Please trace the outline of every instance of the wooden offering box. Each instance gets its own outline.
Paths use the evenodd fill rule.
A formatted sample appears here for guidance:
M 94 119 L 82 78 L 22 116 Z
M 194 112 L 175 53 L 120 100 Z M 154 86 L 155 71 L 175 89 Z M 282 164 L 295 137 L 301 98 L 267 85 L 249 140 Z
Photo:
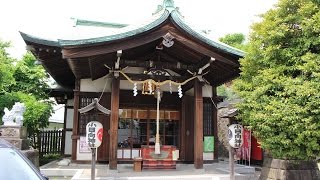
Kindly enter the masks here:
M 165 146 L 161 146 L 160 151 L 162 153 L 158 154 L 155 154 L 155 146 L 143 146 L 141 147 L 141 151 L 143 163 L 143 169 L 176 169 L 176 160 L 173 159 L 173 153 L 175 153 L 176 148 L 175 146 L 163 145 Z

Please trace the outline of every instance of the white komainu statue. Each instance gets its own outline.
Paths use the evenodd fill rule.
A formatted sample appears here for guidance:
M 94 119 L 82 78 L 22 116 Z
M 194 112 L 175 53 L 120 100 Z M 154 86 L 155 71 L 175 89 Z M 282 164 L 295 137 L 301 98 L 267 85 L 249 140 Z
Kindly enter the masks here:
M 10 111 L 6 107 L 4 110 L 5 113 L 3 117 L 2 116 L 2 120 L 4 124 L 4 125 L 9 126 L 22 126 L 23 124 L 23 113 L 24 113 L 26 108 L 25 107 L 24 103 L 16 102 Z

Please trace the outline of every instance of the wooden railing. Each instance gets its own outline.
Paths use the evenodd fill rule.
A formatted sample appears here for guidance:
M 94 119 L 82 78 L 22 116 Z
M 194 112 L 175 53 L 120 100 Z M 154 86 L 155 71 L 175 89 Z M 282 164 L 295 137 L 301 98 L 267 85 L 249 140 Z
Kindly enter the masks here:
M 63 131 L 61 130 L 43 130 L 41 131 L 40 131 L 37 138 L 38 138 L 38 142 L 37 140 L 38 145 L 37 149 L 39 150 L 39 156 L 42 157 L 47 154 L 59 154 L 63 155 L 64 152 L 63 151 L 64 149 L 62 141 L 63 137 Z

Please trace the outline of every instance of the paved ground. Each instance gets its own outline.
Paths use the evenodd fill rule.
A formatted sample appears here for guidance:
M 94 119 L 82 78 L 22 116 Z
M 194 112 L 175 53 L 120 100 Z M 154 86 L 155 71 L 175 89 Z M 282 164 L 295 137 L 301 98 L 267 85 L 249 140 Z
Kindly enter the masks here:
M 118 170 L 109 170 L 108 165 L 96 164 L 96 179 L 99 180 L 144 180 L 151 179 L 158 180 L 162 179 L 169 180 L 184 179 L 189 180 L 193 179 L 200 180 L 225 180 L 229 179 L 228 162 L 218 162 L 220 163 L 204 164 L 204 169 L 194 169 L 193 164 L 177 164 L 177 169 L 173 170 L 142 170 L 142 172 L 133 172 L 133 164 L 118 164 Z M 88 164 L 71 164 L 68 166 L 58 166 L 56 161 L 52 163 L 41 167 L 42 173 L 48 176 L 52 180 L 65 179 L 82 180 L 86 180 L 90 179 L 91 175 L 91 166 Z M 258 179 L 259 171 L 255 171 L 256 168 L 252 167 L 236 165 L 235 169 L 236 171 L 236 180 L 254 180 Z

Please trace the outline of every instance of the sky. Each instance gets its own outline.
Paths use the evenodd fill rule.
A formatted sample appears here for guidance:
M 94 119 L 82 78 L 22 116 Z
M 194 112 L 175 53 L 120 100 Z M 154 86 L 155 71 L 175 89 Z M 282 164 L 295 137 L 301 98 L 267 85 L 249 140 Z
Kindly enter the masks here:
M 21 31 L 33 35 L 46 38 L 54 38 L 64 37 L 63 33 L 65 28 L 72 27 L 71 17 L 83 19 L 131 24 L 137 23 L 149 18 L 156 9 L 158 4 L 162 4 L 162 0 L 68 0 L 57 0 L 53 1 L 33 0 L 8 0 L 1 2 L 0 17 L 0 39 L 7 41 L 11 41 L 13 47 L 7 50 L 12 57 L 19 58 L 25 53 L 25 45 L 19 33 Z M 241 33 L 248 35 L 250 31 L 250 26 L 253 22 L 257 22 L 259 19 L 258 15 L 263 13 L 274 6 L 277 0 L 188 0 L 174 0 L 176 8 L 177 6 L 187 22 L 198 29 L 205 30 L 211 30 L 211 36 L 215 38 L 222 37 L 229 33 Z
M 0 15 L 0 39 L 7 41 L 11 41 L 13 47 L 7 50 L 11 56 L 20 59 L 25 52 L 25 44 L 18 31 L 45 38 L 57 38 L 65 37 L 64 30 L 72 27 L 71 17 L 83 19 L 130 24 L 134 24 L 150 18 L 158 5 L 162 4 L 162 0 L 66 0 L 57 0 L 53 1 L 35 0 L 6 0 L 1 2 Z M 200 0 L 174 0 L 176 8 L 177 6 L 187 22 L 200 30 L 211 30 L 211 36 L 215 38 L 222 37 L 229 33 L 242 33 L 248 36 L 250 29 L 250 25 L 259 20 L 258 15 L 264 13 L 275 4 L 277 0 Z M 63 112 L 54 114 L 51 118 L 55 121 L 63 119 Z M 63 110 L 63 108 L 56 106 L 55 109 Z

